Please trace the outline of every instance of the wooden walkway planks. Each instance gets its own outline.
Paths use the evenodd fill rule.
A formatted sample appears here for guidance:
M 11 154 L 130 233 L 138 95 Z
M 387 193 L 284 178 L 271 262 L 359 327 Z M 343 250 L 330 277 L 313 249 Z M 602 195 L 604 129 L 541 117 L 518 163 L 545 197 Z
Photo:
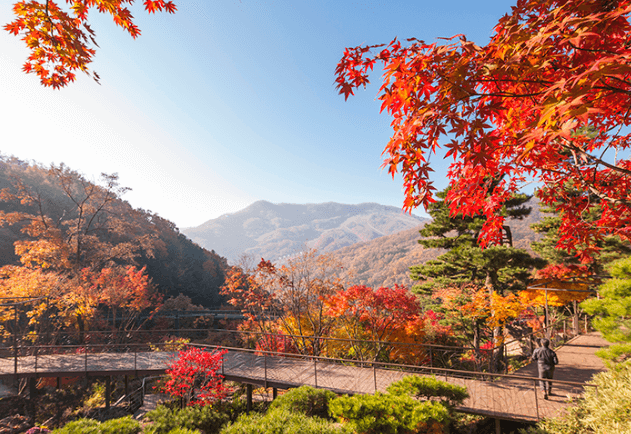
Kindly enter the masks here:
M 232 351 L 224 355 L 223 373 L 226 379 L 267 386 L 283 388 L 305 385 L 329 389 L 339 393 L 373 393 L 377 390 L 384 392 L 388 385 L 410 373 L 404 371 L 357 367 L 317 360 L 308 360 L 290 357 L 266 357 L 252 353 Z M 555 384 L 556 395 L 549 400 L 543 400 L 532 379 L 505 378 L 500 381 L 484 381 L 480 379 L 460 378 L 438 374 L 438 379 L 466 387 L 470 396 L 458 410 L 503 419 L 534 421 L 543 417 L 552 417 L 561 414 L 567 406 L 567 397 L 580 397 L 583 387 Z M 158 352 L 134 353 L 70 354 L 18 357 L 18 375 L 23 376 L 117 375 L 127 374 L 142 375 L 164 372 L 174 353 Z M 561 363 L 555 375 L 555 380 L 583 382 L 588 381 L 593 374 L 603 370 L 604 366 L 594 354 L 597 349 L 607 344 L 596 333 L 577 337 L 557 351 Z M 0 362 L 0 377 L 12 377 L 14 373 L 14 358 L 2 358 Z M 536 366 L 531 364 L 520 370 L 519 374 L 528 377 L 536 377 Z

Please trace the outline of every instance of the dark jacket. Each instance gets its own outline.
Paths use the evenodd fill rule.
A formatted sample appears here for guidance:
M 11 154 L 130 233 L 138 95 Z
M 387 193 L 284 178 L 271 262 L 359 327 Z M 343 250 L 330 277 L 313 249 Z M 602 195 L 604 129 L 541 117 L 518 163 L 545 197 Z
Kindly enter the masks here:
M 539 366 L 546 367 L 553 367 L 559 363 L 556 353 L 552 350 L 548 348 L 542 347 L 538 347 L 540 348 L 535 349 L 532 356 L 532 360 L 536 360 Z

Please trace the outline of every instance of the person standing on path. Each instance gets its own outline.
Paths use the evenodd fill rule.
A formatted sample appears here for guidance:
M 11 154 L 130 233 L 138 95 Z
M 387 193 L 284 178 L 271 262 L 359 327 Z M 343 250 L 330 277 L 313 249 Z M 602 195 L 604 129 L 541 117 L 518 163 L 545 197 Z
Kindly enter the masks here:
M 547 339 L 541 339 L 541 346 L 533 351 L 532 358 L 533 361 L 537 361 L 538 367 L 538 376 L 540 379 L 540 386 L 544 394 L 544 399 L 548 399 L 548 395 L 551 395 L 552 381 L 545 381 L 544 379 L 552 380 L 554 373 L 555 367 L 559 362 L 556 353 L 549 348 L 550 341 Z

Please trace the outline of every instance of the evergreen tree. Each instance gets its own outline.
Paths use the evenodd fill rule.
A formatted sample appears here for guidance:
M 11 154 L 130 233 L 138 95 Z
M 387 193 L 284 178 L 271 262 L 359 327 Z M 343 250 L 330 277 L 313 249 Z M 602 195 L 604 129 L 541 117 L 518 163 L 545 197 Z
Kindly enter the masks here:
M 619 362 L 631 359 L 631 256 L 612 262 L 607 268 L 612 278 L 602 285 L 599 290 L 600 297 L 587 300 L 581 303 L 581 307 L 590 314 L 596 316 L 593 322 L 594 327 L 613 345 L 599 351 L 598 355 L 611 362 Z
M 559 230 L 562 224 L 562 219 L 556 211 L 556 204 L 542 207 L 541 211 L 548 214 L 538 223 L 531 225 L 532 230 L 545 236 L 542 240 L 531 244 L 532 249 L 542 258 L 553 264 L 563 264 L 573 266 L 581 265 L 581 259 L 576 256 L 576 249 L 566 249 L 560 239 Z M 592 253 L 590 262 L 586 264 L 587 270 L 592 274 L 599 275 L 603 274 L 606 264 L 631 254 L 631 244 L 614 235 L 609 235 L 595 243 L 597 250 Z M 587 222 L 594 222 L 599 218 L 600 208 L 593 206 L 584 210 L 582 219 Z M 593 202 L 598 203 L 597 198 L 593 196 Z
M 412 280 L 424 281 L 412 288 L 415 292 L 430 293 L 434 288 L 473 282 L 487 286 L 490 291 L 495 291 L 501 294 L 508 290 L 525 289 L 525 284 L 530 275 L 530 268 L 544 265 L 542 261 L 534 257 L 524 250 L 512 247 L 512 238 L 509 226 L 504 226 L 505 235 L 503 244 L 492 246 L 483 249 L 479 246 L 478 238 L 485 220 L 485 216 L 463 216 L 459 214 L 451 217 L 445 200 L 448 190 L 436 193 L 439 200 L 433 203 L 428 210 L 433 220 L 424 226 L 420 233 L 424 238 L 418 241 L 425 247 L 448 249 L 445 253 L 436 259 L 410 268 Z M 503 213 L 508 218 L 522 219 L 529 214 L 531 209 L 523 205 L 531 198 L 524 194 L 515 195 L 504 204 Z
M 509 225 L 504 227 L 504 237 L 502 245 L 488 246 L 482 250 L 479 243 L 479 237 L 486 217 L 478 215 L 472 216 L 450 215 L 446 199 L 449 189 L 437 193 L 438 200 L 430 205 L 428 212 L 434 220 L 424 226 L 420 233 L 424 238 L 418 242 L 428 248 L 440 248 L 448 250 L 436 259 L 410 268 L 412 279 L 424 281 L 411 289 L 417 293 L 428 294 L 439 288 L 469 284 L 486 287 L 491 295 L 495 292 L 501 295 L 505 292 L 525 289 L 533 267 L 540 267 L 544 265 L 544 261 L 531 255 L 525 250 L 512 247 L 512 237 Z M 522 220 L 532 210 L 524 204 L 531 198 L 523 193 L 512 197 L 504 203 L 502 212 L 505 217 Z M 484 319 L 476 316 L 465 328 L 471 329 L 477 357 L 479 357 L 481 330 Z M 493 365 L 495 370 L 499 369 L 501 355 L 497 352 L 493 357 Z M 502 333 L 499 327 L 493 329 L 493 341 L 497 344 Z

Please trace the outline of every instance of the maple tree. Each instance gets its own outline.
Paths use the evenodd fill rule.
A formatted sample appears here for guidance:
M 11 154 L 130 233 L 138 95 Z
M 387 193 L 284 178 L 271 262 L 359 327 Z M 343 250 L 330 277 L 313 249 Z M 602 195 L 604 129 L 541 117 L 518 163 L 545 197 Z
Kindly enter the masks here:
M 336 274 L 342 266 L 328 255 L 320 255 L 312 248 L 289 260 L 283 265 L 277 266 L 263 259 L 254 267 L 246 265 L 234 268 L 228 272 L 222 293 L 229 297 L 229 303 L 240 308 L 247 319 L 246 328 L 253 327 L 262 332 L 301 336 L 291 338 L 294 347 L 303 353 L 319 355 L 322 350 L 323 342 L 320 338 L 328 335 L 333 325 L 334 318 L 325 314 L 325 297 L 343 287 L 343 279 Z M 283 347 L 290 348 L 283 340 Z M 276 346 L 277 341 L 268 341 Z
M 0 268 L 2 278 L 0 283 L 6 296 L 42 298 L 41 302 L 29 307 L 27 328 L 31 339 L 36 339 L 44 332 L 68 326 L 77 326 L 81 343 L 91 323 L 104 309 L 113 314 L 110 328 L 125 330 L 130 328 L 141 311 L 160 304 L 144 268 L 137 270 L 132 264 L 140 254 L 151 256 L 154 248 L 160 248 L 161 244 L 152 230 L 148 231 L 132 218 L 135 214 L 121 212 L 119 198 L 127 189 L 119 186 L 117 175 L 102 175 L 102 185 L 94 184 L 62 164 L 51 166 L 43 177 L 40 168 L 28 168 L 22 177 L 15 176 L 7 187 L 0 190 L 0 201 L 8 204 L 7 210 L 0 210 L 0 226 L 6 225 L 16 227 L 22 236 L 13 243 L 20 265 L 6 265 Z M 50 195 L 50 187 L 56 188 L 57 196 Z
M 163 392 L 182 399 L 186 405 L 210 405 L 226 397 L 229 391 L 223 384 L 223 376 L 218 372 L 221 368 L 223 356 L 228 351 L 224 350 L 210 352 L 196 347 L 192 347 L 179 352 L 177 359 L 173 361 L 166 371 L 167 379 L 162 388 Z
M 110 14 L 115 24 L 129 33 L 134 39 L 140 35 L 140 29 L 134 24 L 132 15 L 126 5 L 132 6 L 135 0 L 65 0 L 70 6 L 70 11 L 65 10 L 52 0 L 39 1 L 31 0 L 23 0 L 15 3 L 13 9 L 16 19 L 5 25 L 4 29 L 14 35 L 20 35 L 31 52 L 23 67 L 24 72 L 38 75 L 42 84 L 58 89 L 75 80 L 77 70 L 89 74 L 88 65 L 92 62 L 95 51 L 90 44 L 97 46 L 94 32 L 88 22 L 89 11 L 95 7 L 98 12 Z M 150 13 L 161 11 L 173 13 L 177 10 L 173 1 L 160 0 L 143 0 L 144 7 Z M 94 71 L 93 78 L 98 82 L 100 76 Z
M 577 249 L 561 250 L 555 248 L 559 241 L 560 237 L 559 231 L 562 224 L 562 220 L 556 211 L 556 203 L 542 207 L 541 211 L 546 213 L 541 220 L 530 227 L 544 237 L 539 241 L 531 243 L 532 250 L 550 263 L 550 271 L 542 270 L 539 273 L 541 277 L 562 279 L 568 277 L 586 277 L 590 274 L 597 276 L 603 274 L 606 265 L 631 253 L 631 243 L 615 235 L 604 236 L 595 243 L 599 251 L 593 253 L 589 261 L 581 261 L 575 255 Z M 591 200 L 592 205 L 585 209 L 582 218 L 587 221 L 593 222 L 600 217 L 599 199 L 593 194 Z M 551 273 L 555 276 L 543 276 Z
M 481 234 L 482 246 L 500 242 L 504 218 L 500 212 L 506 199 L 516 193 L 525 182 L 534 181 L 541 183 L 536 195 L 546 204 L 554 204 L 561 219 L 557 248 L 577 250 L 583 260 L 598 251 L 597 240 L 611 233 L 629 241 L 631 234 L 631 162 L 629 158 L 630 134 L 626 128 L 630 125 L 631 69 L 628 60 L 631 50 L 628 43 L 630 2 L 626 0 L 518 0 L 511 12 L 502 17 L 494 29 L 488 44 L 481 46 L 460 35 L 430 44 L 411 37 L 405 45 L 396 39 L 387 44 L 347 48 L 336 70 L 336 86 L 347 99 L 358 86 L 366 86 L 371 71 L 378 62 L 383 66 L 384 73 L 379 95 L 382 110 L 392 115 L 393 134 L 384 151 L 384 165 L 393 176 L 400 171 L 403 177 L 405 195 L 404 208 L 410 210 L 420 205 L 427 208 L 434 200 L 430 157 L 444 146 L 446 158 L 454 158 L 447 173 L 451 187 L 446 199 L 453 214 L 487 216 Z M 599 197 L 597 219 L 589 221 L 582 217 L 593 204 L 592 195 Z M 499 184 L 491 181 L 498 175 L 503 176 Z
M 451 333 L 448 328 L 439 328 L 433 312 L 423 312 L 416 296 L 404 287 L 396 285 L 392 288 L 384 287 L 375 289 L 362 285 L 356 285 L 345 289 L 341 289 L 325 298 L 328 315 L 337 319 L 333 332 L 336 336 L 350 339 L 347 347 L 338 345 L 337 351 L 346 350 L 344 357 L 353 357 L 362 360 L 394 360 L 417 363 L 427 354 L 422 347 L 394 345 L 390 343 L 424 343 L 429 328 L 433 325 L 434 343 L 443 335 Z

